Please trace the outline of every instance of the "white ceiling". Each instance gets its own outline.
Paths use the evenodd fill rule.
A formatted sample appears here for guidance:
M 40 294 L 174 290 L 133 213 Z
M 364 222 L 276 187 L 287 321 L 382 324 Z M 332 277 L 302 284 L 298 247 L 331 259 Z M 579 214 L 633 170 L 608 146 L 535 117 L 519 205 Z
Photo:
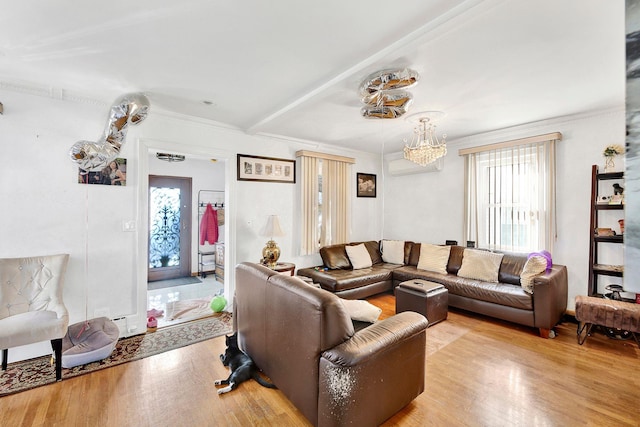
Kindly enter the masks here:
M 449 140 L 539 120 L 624 106 L 625 88 L 624 1 L 603 0 L 411 0 L 391 2 L 387 0 L 346 1 L 262 0 L 227 1 L 209 0 L 115 0 L 107 2 L 0 0 L 0 88 L 46 87 L 52 93 L 76 93 L 109 104 L 126 92 L 145 92 L 153 108 L 210 119 L 255 134 L 266 134 L 330 144 L 371 152 L 399 152 L 413 125 L 403 118 L 387 120 L 361 118 L 358 88 L 365 76 L 382 69 L 410 67 L 420 74 L 419 84 L 409 90 L 415 99 L 408 114 L 426 110 L 443 110 L 446 114 L 438 123 L 438 133 L 446 133 Z

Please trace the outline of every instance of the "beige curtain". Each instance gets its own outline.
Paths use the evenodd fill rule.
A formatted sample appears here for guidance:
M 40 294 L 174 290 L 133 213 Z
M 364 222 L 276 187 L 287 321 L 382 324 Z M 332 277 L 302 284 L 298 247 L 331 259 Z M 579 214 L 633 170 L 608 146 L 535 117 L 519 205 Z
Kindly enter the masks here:
M 301 160 L 301 222 L 302 226 L 301 235 L 301 255 L 307 255 L 317 253 L 320 247 L 333 244 L 347 242 L 349 233 L 348 227 L 351 171 L 350 165 L 354 163 L 354 159 L 345 157 L 305 151 L 301 151 L 295 154 Z
M 312 254 L 318 251 L 319 233 L 318 224 L 319 202 L 319 177 L 320 159 L 316 158 L 303 156 L 301 159 L 301 186 L 302 190 L 301 203 L 302 201 L 301 212 L 302 235 L 301 244 L 301 255 L 307 255 Z
M 519 140 L 462 150 L 460 154 L 465 156 L 465 190 L 464 235 L 467 240 L 475 241 L 477 246 L 483 248 L 509 251 L 526 252 L 538 251 L 544 249 L 552 251 L 557 235 L 556 229 L 555 142 L 561 140 L 561 133 L 554 133 Z
M 349 199 L 349 189 L 350 165 L 346 163 L 338 161 L 324 159 L 322 166 L 322 215 L 320 241 L 320 247 L 340 243 L 346 243 L 348 238 L 348 226 L 347 226 Z

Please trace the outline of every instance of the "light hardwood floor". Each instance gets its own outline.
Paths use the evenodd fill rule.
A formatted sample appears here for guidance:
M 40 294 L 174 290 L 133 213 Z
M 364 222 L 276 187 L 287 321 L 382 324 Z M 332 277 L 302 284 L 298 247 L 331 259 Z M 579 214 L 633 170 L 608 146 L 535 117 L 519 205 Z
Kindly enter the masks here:
M 634 341 L 614 341 L 597 332 L 582 347 L 576 343 L 576 325 L 567 321 L 557 328 L 558 336 L 548 341 L 537 336 L 536 330 L 451 309 L 448 319 L 427 330 L 426 391 L 383 425 L 392 426 L 640 426 L 640 351 Z M 217 356 L 224 350 L 224 337 L 219 338 L 28 391 L 0 398 L 0 426 L 306 426 L 308 422 L 279 391 L 263 388 L 253 381 L 243 384 L 235 391 L 222 396 L 217 396 L 213 381 L 228 375 Z M 383 309 L 383 318 L 394 313 L 394 299 L 392 295 L 380 295 L 369 300 Z M 371 393 L 394 393 L 386 389 L 372 389 Z

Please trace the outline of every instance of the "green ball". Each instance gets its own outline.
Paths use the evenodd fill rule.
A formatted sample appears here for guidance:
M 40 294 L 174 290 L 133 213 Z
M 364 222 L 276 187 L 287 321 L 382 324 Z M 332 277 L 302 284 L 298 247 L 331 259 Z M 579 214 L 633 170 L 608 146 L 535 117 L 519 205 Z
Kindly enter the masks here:
M 226 306 L 227 302 L 225 298 L 221 296 L 216 296 L 211 300 L 210 307 L 212 311 L 217 313 L 222 311 Z

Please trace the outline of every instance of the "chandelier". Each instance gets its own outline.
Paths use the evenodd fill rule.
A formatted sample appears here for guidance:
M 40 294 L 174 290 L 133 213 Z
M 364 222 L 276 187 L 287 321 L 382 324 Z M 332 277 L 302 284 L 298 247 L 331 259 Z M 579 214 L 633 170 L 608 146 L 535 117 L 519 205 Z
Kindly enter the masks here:
M 425 166 L 443 157 L 447 154 L 446 141 L 446 134 L 442 134 L 442 141 L 439 140 L 435 134 L 435 126 L 431 121 L 430 116 L 422 116 L 417 119 L 418 123 L 413 133 L 409 144 L 405 138 L 404 158 L 422 166 Z

